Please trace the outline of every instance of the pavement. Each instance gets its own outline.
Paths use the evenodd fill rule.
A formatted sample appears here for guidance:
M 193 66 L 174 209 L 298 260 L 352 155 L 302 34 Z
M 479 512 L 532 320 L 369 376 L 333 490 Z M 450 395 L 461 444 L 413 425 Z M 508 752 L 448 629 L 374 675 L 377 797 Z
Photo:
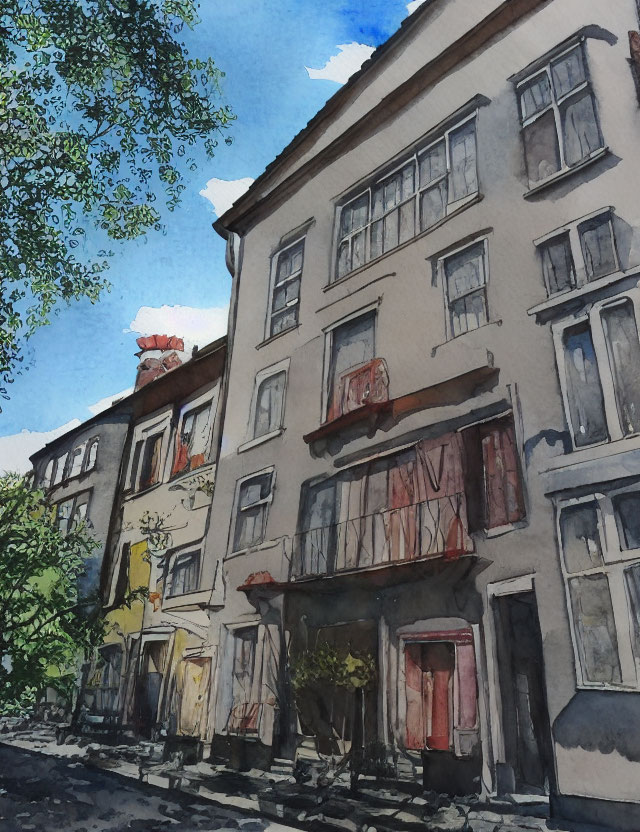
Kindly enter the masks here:
M 161 763 L 158 748 L 147 742 L 136 746 L 112 746 L 91 742 L 87 738 L 69 737 L 65 744 L 56 744 L 55 727 L 48 724 L 12 725 L 0 726 L 0 832 L 62 832 L 136 830 L 152 831 L 169 829 L 179 821 L 180 832 L 214 829 L 254 832 L 302 829 L 314 832 L 513 832 L 605 832 L 604 828 L 550 820 L 546 803 L 485 800 L 475 797 L 453 799 L 433 793 L 409 793 L 364 777 L 355 796 L 349 791 L 348 783 L 337 780 L 325 788 L 300 784 L 289 774 L 252 770 L 242 773 L 204 762 L 193 765 Z

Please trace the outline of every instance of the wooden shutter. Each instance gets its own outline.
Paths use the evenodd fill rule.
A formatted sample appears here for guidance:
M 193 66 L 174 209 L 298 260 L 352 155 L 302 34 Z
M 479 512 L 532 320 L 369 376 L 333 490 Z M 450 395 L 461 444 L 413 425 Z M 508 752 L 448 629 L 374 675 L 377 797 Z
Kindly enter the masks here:
M 484 468 L 485 472 L 485 500 L 486 522 L 488 529 L 494 528 L 518 521 L 524 517 L 524 505 L 518 463 L 514 427 L 508 420 L 483 426 L 481 431 Z
M 406 715 L 406 745 L 407 749 L 419 750 L 423 749 L 425 745 L 426 729 L 422 690 L 421 643 L 408 643 L 405 648 Z

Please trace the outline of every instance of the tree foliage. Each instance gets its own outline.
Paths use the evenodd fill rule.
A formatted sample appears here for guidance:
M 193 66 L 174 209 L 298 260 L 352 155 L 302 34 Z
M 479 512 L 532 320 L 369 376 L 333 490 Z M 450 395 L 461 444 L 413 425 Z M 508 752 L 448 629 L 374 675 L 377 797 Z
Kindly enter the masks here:
M 161 229 L 162 214 L 155 193 L 164 193 L 166 207 L 172 211 L 180 201 L 184 175 L 195 169 L 195 146 L 201 143 L 209 157 L 233 116 L 221 102 L 219 88 L 220 72 L 212 59 L 191 58 L 180 33 L 198 23 L 196 0 L 4 0 L 0 5 L 0 362 L 0 383 L 10 382 L 20 363 L 22 340 L 48 321 L 60 302 L 83 298 L 96 302 L 106 285 L 104 274 L 109 262 L 108 240 L 134 239 L 152 229 Z M 105 247 L 94 252 L 85 241 L 92 222 L 98 227 Z
M 66 691 L 75 679 L 77 658 L 102 641 L 103 629 L 99 606 L 95 598 L 79 598 L 77 581 L 84 573 L 88 559 L 94 556 L 96 544 L 89 531 L 81 523 L 64 535 L 57 527 L 55 516 L 42 491 L 31 488 L 22 476 L 6 475 L 0 478 L 0 669 L 0 713 L 18 707 L 49 685 Z
M 292 682 L 294 690 L 298 691 L 306 687 L 311 688 L 327 686 L 337 688 L 342 688 L 352 691 L 370 687 L 376 676 L 376 664 L 374 656 L 365 652 L 360 655 L 355 655 L 349 650 L 340 650 L 325 642 L 320 642 L 314 649 L 305 651 L 292 665 Z

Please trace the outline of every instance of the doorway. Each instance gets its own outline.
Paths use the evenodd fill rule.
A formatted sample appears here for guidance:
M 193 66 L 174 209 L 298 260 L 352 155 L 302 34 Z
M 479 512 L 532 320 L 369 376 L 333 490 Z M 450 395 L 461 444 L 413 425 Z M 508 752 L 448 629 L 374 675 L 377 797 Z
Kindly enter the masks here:
M 548 794 L 552 772 L 551 738 L 546 704 L 542 642 L 535 592 L 531 590 L 495 597 L 493 602 L 496 627 L 498 668 L 502 709 L 502 727 L 504 739 L 504 762 L 497 764 L 497 788 L 499 793 Z
M 159 701 L 167 656 L 168 640 L 163 640 L 159 641 L 149 641 L 144 645 L 137 691 L 137 729 L 139 734 L 146 738 L 151 738 L 158 719 L 158 713 Z

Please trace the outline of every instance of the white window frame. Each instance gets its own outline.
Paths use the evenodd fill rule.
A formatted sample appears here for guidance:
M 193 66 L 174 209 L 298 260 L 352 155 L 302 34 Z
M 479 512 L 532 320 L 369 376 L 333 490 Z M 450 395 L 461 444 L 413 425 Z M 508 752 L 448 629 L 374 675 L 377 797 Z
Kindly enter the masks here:
M 331 282 L 342 280 L 365 266 L 378 260 L 411 240 L 436 228 L 450 216 L 464 206 L 478 199 L 480 188 L 477 148 L 478 107 L 471 112 L 462 117 L 443 130 L 435 134 L 431 134 L 425 144 L 418 144 L 413 151 L 399 158 L 392 167 L 376 173 L 368 185 L 354 191 L 336 207 L 335 236 L 336 241 L 331 274 Z M 420 204 L 421 196 L 424 191 L 433 187 L 440 181 L 450 179 L 451 169 L 450 135 L 472 121 L 475 121 L 476 149 L 476 172 L 477 190 L 457 200 L 450 201 L 448 189 L 443 218 L 425 229 L 421 229 Z M 415 200 L 414 215 L 414 232 L 408 239 L 372 258 L 371 253 L 371 226 L 412 200 Z M 414 166 L 414 193 L 377 217 L 372 218 L 372 191 L 412 162 Z M 446 171 L 441 177 L 424 184 L 420 184 L 420 157 L 443 141 L 445 142 Z M 348 239 L 351 262 L 351 241 L 354 236 L 364 230 L 364 258 L 362 264 L 339 276 L 339 253 L 341 244 Z M 367 197 L 367 221 L 364 226 L 341 236 L 340 231 L 343 211 L 366 195 Z
M 306 252 L 306 233 L 279 247 L 271 257 L 270 270 L 269 289 L 265 327 L 264 340 L 269 340 L 294 329 L 299 325 L 300 311 L 300 303 L 302 292 L 302 281 Z M 283 308 L 297 307 L 296 323 L 277 333 L 271 334 L 271 326 L 274 315 L 272 307 L 276 288 L 278 266 L 281 256 L 302 242 L 302 265 L 299 271 L 293 273 L 283 281 L 282 285 L 296 279 L 300 278 L 300 290 L 298 298 L 288 306 Z
M 136 425 L 133 432 L 125 483 L 125 490 L 132 494 L 140 493 L 161 483 L 166 480 L 166 471 L 168 452 L 171 412 L 167 411 Z M 140 478 L 146 443 L 149 438 L 158 433 L 162 433 L 158 482 L 144 488 L 140 488 Z M 135 450 L 137 443 L 142 440 L 146 441 L 138 460 L 138 468 L 134 473 L 133 468 L 135 456 Z M 132 480 L 135 473 L 135 481 Z
M 167 569 L 166 584 L 166 590 L 163 594 L 166 599 L 172 599 L 199 592 L 200 588 L 203 562 L 202 553 L 203 552 L 202 541 L 184 546 L 171 553 Z M 197 568 L 196 587 L 184 593 L 174 593 L 173 588 L 173 573 L 174 569 L 180 560 L 189 558 L 193 556 L 197 557 Z
M 446 252 L 438 257 L 436 266 L 438 279 L 442 285 L 445 316 L 445 340 L 449 341 L 463 336 L 482 328 L 492 322 L 489 303 L 490 264 L 489 255 L 488 235 L 484 234 L 466 242 L 462 245 Z M 448 259 L 469 249 L 479 244 L 483 242 L 484 250 L 484 257 L 483 255 L 485 278 L 484 286 L 486 317 L 485 323 L 474 329 L 464 331 L 456 335 L 453 331 L 451 321 L 450 302 L 445 267 L 445 263 Z M 480 287 L 471 290 L 466 294 L 473 294 L 479 291 Z M 461 295 L 457 300 L 467 295 Z
M 378 322 L 378 312 L 381 302 L 381 297 L 377 300 L 360 308 L 353 312 L 332 323 L 323 329 L 325 340 L 324 345 L 323 368 L 323 378 L 321 402 L 321 412 L 320 423 L 323 424 L 327 421 L 329 409 L 329 378 L 331 366 L 331 358 L 333 346 L 333 334 L 334 330 L 351 321 L 368 314 L 373 311 L 376 311 L 374 322 L 374 335 L 373 340 L 374 348 L 373 352 L 375 357 L 377 346 Z
M 612 498 L 621 493 L 640 492 L 640 483 L 604 493 L 597 492 L 577 498 L 559 500 L 556 504 L 556 533 L 559 544 L 560 556 L 575 663 L 578 688 L 612 690 L 640 690 L 640 661 L 637 665 L 633 652 L 631 609 L 625 585 L 624 573 L 628 567 L 640 563 L 640 549 L 622 550 L 613 507 Z M 618 684 L 589 681 L 584 674 L 580 657 L 579 635 L 576 631 L 569 587 L 569 579 L 601 574 L 607 578 L 611 600 L 622 682 Z M 561 514 L 563 509 L 586 504 L 595 504 L 598 520 L 598 529 L 602 546 L 603 565 L 584 570 L 573 572 L 567 570 L 561 531 Z
M 601 155 L 605 147 L 597 105 L 597 101 L 590 74 L 585 38 L 581 37 L 574 40 L 568 45 L 547 57 L 544 63 L 538 65 L 536 69 L 516 82 L 516 90 L 521 129 L 523 133 L 526 127 L 538 120 L 552 110 L 554 115 L 555 127 L 559 150 L 560 165 L 559 170 L 539 180 L 529 180 L 529 189 L 534 190 L 546 183 L 560 177 L 567 172 L 578 169 L 591 159 Z M 594 150 L 586 157 L 571 166 L 566 164 L 560 105 L 572 98 L 581 95 L 585 90 L 589 91 L 593 101 L 596 124 L 600 138 L 600 146 Z M 576 49 L 581 51 L 585 76 L 585 80 L 569 92 L 556 98 L 551 68 L 552 64 Z M 524 117 L 521 100 L 521 90 L 537 77 L 545 74 L 550 85 L 551 101 L 543 110 L 528 117 Z M 523 148 L 526 163 L 526 148 Z
M 276 473 L 275 466 L 269 466 L 242 477 L 236 481 L 230 530 L 228 546 L 228 556 L 240 554 L 253 549 L 263 548 L 267 540 L 266 533 L 269 517 L 269 508 L 273 500 L 276 484 Z M 262 541 L 251 546 L 236 550 L 234 548 L 235 535 L 238 516 L 240 509 L 239 505 L 240 493 L 242 485 L 249 480 L 256 478 L 266 474 L 271 474 L 271 489 L 268 496 L 257 501 L 250 506 L 262 505 L 266 505 Z
M 56 457 L 55 458 L 55 463 L 51 481 L 51 486 L 59 486 L 66 478 L 66 471 L 68 464 L 69 454 L 68 450 L 62 454 Z
M 590 286 L 597 286 L 600 280 L 612 281 L 612 276 L 619 274 L 621 269 L 613 220 L 614 214 L 614 206 L 606 206 L 571 222 L 533 241 L 540 259 L 540 265 L 547 294 L 549 298 L 559 298 L 571 292 Z M 612 271 L 598 277 L 589 279 L 582 244 L 582 237 L 579 227 L 585 223 L 604 216 L 608 217 L 613 251 L 616 265 Z M 542 261 L 544 248 L 549 244 L 567 236 L 574 268 L 574 284 L 567 289 L 556 292 L 551 290 L 545 275 Z
M 569 319 L 566 319 L 551 325 L 564 410 L 571 437 L 572 449 L 576 451 L 582 451 L 615 441 L 639 435 L 640 431 L 635 433 L 624 433 L 621 426 L 617 405 L 613 375 L 610 364 L 600 313 L 606 308 L 620 305 L 629 299 L 632 303 L 636 318 L 636 325 L 640 334 L 640 289 L 636 288 L 594 303 L 589 309 Z M 569 405 L 569 389 L 567 381 L 563 340 L 565 330 L 585 322 L 589 324 L 603 394 L 605 418 L 610 439 L 578 447 L 574 440 L 575 432 Z
M 178 441 L 181 433 L 185 417 L 196 410 L 203 410 L 208 407 L 210 415 L 210 421 L 209 434 L 206 443 L 205 464 L 210 461 L 212 440 L 218 401 L 219 386 L 217 384 L 213 390 L 209 390 L 194 398 L 180 404 L 178 412 L 179 416 L 170 446 L 170 475 L 173 468 Z M 190 469 L 171 475 L 174 478 L 190 473 Z
M 250 449 L 282 434 L 284 430 L 284 419 L 289 377 L 290 357 L 257 372 L 255 378 L 247 428 L 246 441 L 238 447 L 237 452 L 239 453 Z M 260 387 L 265 380 L 283 372 L 285 373 L 285 381 L 279 426 L 273 430 L 258 437 L 254 436 L 256 412 Z

